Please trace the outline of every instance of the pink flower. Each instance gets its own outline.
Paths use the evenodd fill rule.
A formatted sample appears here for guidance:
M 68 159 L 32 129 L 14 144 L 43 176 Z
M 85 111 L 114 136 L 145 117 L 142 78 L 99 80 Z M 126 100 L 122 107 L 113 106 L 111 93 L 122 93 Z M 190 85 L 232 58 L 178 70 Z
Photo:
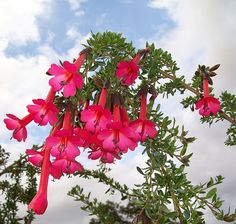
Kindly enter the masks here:
M 16 140 L 20 142 L 21 140 L 25 141 L 27 137 L 27 133 L 26 126 L 33 120 L 33 116 L 30 114 L 29 114 L 22 119 L 20 119 L 14 115 L 12 114 L 7 114 L 7 117 L 10 117 L 4 119 L 4 123 L 5 123 L 7 128 L 10 130 L 14 130 L 13 133 L 12 137 L 16 139 Z
M 139 135 L 139 140 L 143 142 L 144 141 L 146 141 L 147 137 L 154 138 L 156 136 L 157 132 L 155 125 L 152 121 L 148 120 L 143 120 L 139 119 L 134 121 L 133 120 L 130 124 L 130 126 L 133 130 L 133 131 Z
M 49 122 L 52 126 L 57 122 L 57 115 L 59 111 L 55 105 L 54 106 L 53 102 L 55 95 L 55 93 L 52 88 L 51 88 L 46 99 L 47 100 L 39 99 L 34 99 L 33 102 L 36 105 L 29 105 L 27 106 L 28 112 L 32 114 L 34 117 L 34 121 L 40 125 L 45 125 Z
M 146 140 L 147 138 L 148 137 L 153 138 L 156 136 L 157 132 L 155 125 L 152 121 L 146 119 L 146 114 L 147 100 L 146 93 L 143 93 L 142 95 L 141 102 L 141 106 L 140 112 L 139 119 L 131 122 L 130 125 L 130 126 L 133 130 L 139 136 L 138 140 L 142 141 L 142 142 Z
M 209 80 L 205 79 L 203 81 L 203 87 L 204 97 L 197 101 L 195 105 L 197 110 L 199 109 L 199 114 L 203 116 L 210 116 L 211 114 L 216 115 L 220 110 L 221 109 L 219 100 L 218 99 L 213 97 L 209 95 L 209 88 L 208 81 Z
M 62 130 L 59 130 L 55 131 L 54 135 L 49 136 L 46 140 L 46 141 L 45 145 L 50 148 L 51 148 L 51 155 L 56 157 L 61 155 L 61 153 L 66 153 L 68 159 L 73 160 L 76 156 L 80 155 L 80 150 L 79 152 L 78 146 L 82 146 L 84 144 L 83 143 L 80 138 L 76 137 L 74 133 L 73 128 L 72 129 L 70 118 L 71 120 L 71 114 L 69 110 L 67 110 L 64 117 L 63 126 Z
M 87 145 L 90 143 L 88 143 L 92 136 L 91 135 L 87 130 L 80 128 L 76 127 L 78 128 L 74 128 L 73 132 L 76 137 L 80 139 L 81 145 L 81 146 L 85 148 L 89 146 Z
M 73 159 L 77 156 L 80 155 L 80 150 L 79 152 L 78 146 L 81 146 L 81 140 L 77 137 L 73 135 L 70 131 L 66 130 L 59 130 L 53 135 L 55 136 L 50 136 L 46 139 L 46 143 L 45 143 L 47 147 L 51 148 L 51 155 L 56 157 L 57 156 L 64 152 L 67 154 L 68 158 Z
M 31 149 L 27 149 L 26 152 L 27 155 L 29 156 L 28 161 L 32 163 L 35 166 L 41 166 L 42 164 L 43 159 L 44 155 L 44 151 L 38 151 Z
M 204 97 L 196 102 L 196 107 L 197 111 L 199 108 L 199 114 L 203 116 L 210 116 L 211 114 L 216 115 L 220 110 L 221 109 L 219 100 L 218 99 L 211 96 L 207 96 L 209 97 Z
M 85 122 L 85 126 L 84 128 L 88 131 L 92 133 L 105 129 L 107 124 L 111 122 L 112 118 L 111 112 L 107 109 L 104 108 L 106 103 L 107 92 L 107 88 L 103 88 L 100 95 L 98 105 L 87 106 L 86 109 L 81 112 L 81 121 Z
M 129 86 L 129 85 L 133 84 L 138 76 L 139 67 L 138 66 L 133 60 L 129 61 L 122 61 L 117 64 L 116 76 L 120 79 L 122 80 L 122 84 L 125 85 Z
M 119 152 L 126 153 L 129 147 L 132 150 L 136 149 L 137 143 L 134 141 L 135 135 L 132 130 L 128 127 L 123 127 L 121 122 L 114 122 L 107 125 L 108 130 L 104 130 L 99 133 L 98 136 L 99 139 L 102 140 L 102 146 L 106 151 L 111 152 Z
M 100 160 L 104 163 L 112 163 L 114 160 L 114 158 L 119 159 L 120 159 L 120 153 L 119 149 L 112 149 L 112 151 L 107 150 L 102 147 L 102 141 L 98 139 L 98 133 L 94 134 L 88 139 L 89 149 L 90 147 L 90 149 L 88 158 L 93 160 L 102 159 Z
M 71 160 L 67 158 L 66 154 L 58 156 L 54 162 L 52 162 L 52 167 L 62 173 L 68 174 L 72 174 L 77 171 L 82 172 L 84 171 L 84 169 L 82 165 L 80 163 L 73 159 Z
M 85 126 L 84 128 L 88 131 L 92 132 L 93 133 L 100 130 L 105 129 L 107 124 L 111 122 L 112 117 L 111 113 L 108 109 L 104 109 L 102 106 L 98 105 L 91 105 L 93 106 L 88 106 L 87 109 L 83 110 L 81 113 L 81 121 L 85 122 Z
M 101 131 L 98 135 L 98 139 L 102 141 L 102 145 L 103 149 L 109 152 L 115 152 L 115 154 L 118 150 L 119 152 L 126 153 L 129 147 L 132 150 L 136 149 L 137 143 L 134 139 L 135 139 L 135 133 L 127 126 L 123 126 L 121 119 L 120 110 L 120 106 L 115 104 L 113 108 L 114 122 L 111 123 L 107 125 L 107 129 Z
M 54 77 L 49 80 L 49 84 L 51 85 L 54 91 L 58 91 L 62 89 L 63 87 L 63 93 L 65 97 L 75 96 L 76 92 L 76 88 L 81 89 L 82 89 L 83 84 L 83 80 L 81 75 L 77 72 L 77 66 L 67 61 L 63 62 L 63 67 L 55 64 L 52 64 L 48 72 L 50 75 L 54 75 Z
M 143 55 L 144 58 L 146 54 L 150 52 L 150 50 L 151 49 L 147 48 L 143 50 L 138 52 L 136 56 L 132 60 L 128 61 L 120 61 L 117 65 L 116 76 L 120 79 L 121 79 L 122 84 L 125 85 L 129 86 L 129 85 L 133 84 L 138 76 L 139 67 L 138 65 L 140 60 Z
M 100 158 L 103 163 L 113 163 L 115 158 L 118 159 L 122 158 L 119 156 L 119 152 L 108 152 L 101 148 L 100 149 L 88 152 L 91 154 L 88 157 L 89 159 L 96 160 Z

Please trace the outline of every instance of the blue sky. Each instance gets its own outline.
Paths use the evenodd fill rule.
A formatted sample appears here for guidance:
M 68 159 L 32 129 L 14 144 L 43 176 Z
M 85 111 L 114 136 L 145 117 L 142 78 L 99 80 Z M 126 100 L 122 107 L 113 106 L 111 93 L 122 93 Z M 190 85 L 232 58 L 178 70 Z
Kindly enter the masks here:
M 45 74 L 51 63 L 57 63 L 58 59 L 69 60 L 77 56 L 82 44 L 89 36 L 90 31 L 101 32 L 108 30 L 122 32 L 128 41 L 132 41 L 138 49 L 145 45 L 145 41 L 154 42 L 157 46 L 170 51 L 181 69 L 179 75 L 185 74 L 188 81 L 198 65 L 204 63 L 211 65 L 221 63 L 220 74 L 214 82 L 217 97 L 223 89 L 228 89 L 236 93 L 235 65 L 236 51 L 236 31 L 234 21 L 236 21 L 236 1 L 232 0 L 223 1 L 219 0 L 117 0 L 28 0 L 9 0 L 0 2 L 0 96 L 0 142 L 8 151 L 12 152 L 12 158 L 17 158 L 18 154 L 23 152 L 33 144 L 37 144 L 43 141 L 42 137 L 46 135 L 47 129 L 40 130 L 38 126 L 30 128 L 28 140 L 24 143 L 10 141 L 10 133 L 5 127 L 2 121 L 6 113 L 13 113 L 20 117 L 24 116 L 27 112 L 25 106 L 30 103 L 32 99 L 45 97 L 48 87 L 48 78 Z M 220 193 L 226 201 L 226 209 L 229 205 L 236 207 L 236 194 L 235 190 L 236 178 L 230 174 L 236 169 L 235 159 L 236 155 L 236 149 L 224 147 L 225 133 L 228 126 L 227 122 L 218 123 L 209 129 L 207 125 L 200 125 L 198 113 L 193 113 L 187 110 L 183 110 L 179 103 L 181 99 L 177 96 L 168 101 L 160 100 L 164 112 L 186 126 L 191 136 L 195 136 L 199 139 L 190 149 L 194 154 L 191 165 L 188 171 L 189 176 L 194 183 L 204 182 L 211 176 L 221 174 L 226 177 L 225 183 L 220 187 Z M 79 205 L 66 195 L 67 191 L 74 185 L 79 183 L 88 191 L 92 191 L 94 196 L 104 201 L 108 196 L 104 196 L 104 186 L 96 185 L 96 189 L 92 188 L 97 184 L 74 178 L 62 178 L 62 180 L 49 183 L 49 206 L 45 215 L 37 218 L 35 223 L 46 224 L 79 223 L 84 224 L 88 223 L 87 214 L 80 212 Z M 139 150 L 135 153 L 131 153 L 123 160 L 113 166 L 112 176 L 124 183 L 131 185 L 141 180 L 140 176 L 136 174 L 136 165 L 143 166 L 144 160 Z M 218 223 L 207 213 L 206 218 L 208 223 Z M 89 167 L 95 165 L 82 157 L 82 162 Z M 26 209 L 22 208 L 22 215 Z
M 17 47 L 14 43 L 9 45 L 5 50 L 6 56 L 14 56 L 22 54 L 24 55 L 31 56 L 37 54 L 38 47 L 48 42 L 51 35 L 50 45 L 57 53 L 61 54 L 73 46 L 74 40 L 70 38 L 68 38 L 67 33 L 71 28 L 80 32 L 81 35 L 86 35 L 91 31 L 95 33 L 110 30 L 116 32 L 122 32 L 128 41 L 133 41 L 136 46 L 140 47 L 139 39 L 144 38 L 149 38 L 153 33 L 157 32 L 160 27 L 165 29 L 165 33 L 169 29 L 174 26 L 174 22 L 169 17 L 166 10 L 156 9 L 147 6 L 147 1 L 143 0 L 133 1 L 129 0 L 117 0 L 113 1 L 105 0 L 98 1 L 94 0 L 88 1 L 81 3 L 82 12 L 81 10 L 78 16 L 67 1 L 63 0 L 59 0 L 52 3 L 52 8 L 50 19 L 37 18 L 37 24 L 40 34 L 40 41 L 36 42 L 30 42 L 26 45 Z

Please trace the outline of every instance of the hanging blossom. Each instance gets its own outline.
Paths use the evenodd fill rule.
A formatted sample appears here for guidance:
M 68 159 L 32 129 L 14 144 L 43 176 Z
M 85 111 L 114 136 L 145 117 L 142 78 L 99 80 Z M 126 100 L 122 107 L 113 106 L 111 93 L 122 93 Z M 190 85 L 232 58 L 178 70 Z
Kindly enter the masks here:
M 87 131 L 86 136 L 87 134 L 86 142 L 83 147 L 87 147 L 90 149 L 88 158 L 93 160 L 100 159 L 101 159 L 102 162 L 107 163 L 111 163 L 114 161 L 114 157 L 119 159 L 120 158 L 117 153 L 114 153 L 114 150 L 110 151 L 104 149 L 102 145 L 102 141 L 98 138 L 99 133 L 102 131 L 107 129 L 107 126 L 113 119 L 111 112 L 107 109 L 105 107 L 107 99 L 107 89 L 109 85 L 107 82 L 102 89 L 99 98 L 97 105 L 94 105 L 88 106 L 87 103 L 85 108 L 81 113 L 81 121 L 85 123 L 84 128 Z
M 47 197 L 48 181 L 51 168 L 50 155 L 50 148 L 48 148 L 45 144 L 41 152 L 35 152 L 34 154 L 33 150 L 28 150 L 26 151 L 29 156 L 30 156 L 28 160 L 35 165 L 40 166 L 41 164 L 41 170 L 40 181 L 37 193 L 36 194 L 29 204 L 28 207 L 29 210 L 33 210 L 36 214 L 40 215 L 44 213 L 46 210 L 48 203 Z M 59 123 L 58 126 L 54 128 L 53 129 L 50 135 L 53 135 L 59 127 L 60 125 Z
M 135 120 L 130 123 L 130 126 L 134 131 L 136 133 L 139 135 L 139 140 L 143 142 L 144 140 L 145 142 L 148 137 L 153 138 L 156 136 L 157 132 L 156 128 L 155 127 L 155 123 L 154 123 L 146 118 L 147 99 L 147 90 L 144 88 L 145 89 L 141 90 L 141 106 L 140 110 L 139 119 Z
M 67 109 L 65 113 L 63 122 L 63 126 L 61 130 L 57 130 L 54 134 L 48 137 L 45 144 L 47 147 L 51 148 L 51 155 L 55 157 L 58 157 L 64 154 L 66 155 L 68 159 L 73 160 L 76 156 L 80 155 L 80 151 L 77 147 L 82 146 L 82 141 L 79 137 L 74 135 L 74 130 L 71 123 L 71 113 L 69 109 Z
M 34 118 L 35 123 L 37 123 L 42 126 L 47 124 L 48 122 L 53 126 L 58 120 L 57 116 L 59 112 L 59 111 L 53 102 L 55 97 L 55 93 L 57 93 L 51 88 L 45 100 L 41 99 L 36 99 L 32 100 L 34 104 L 35 105 L 29 105 L 27 106 L 28 112 L 34 116 L 33 120 Z
M 199 114 L 206 117 L 212 115 L 210 114 L 216 115 L 220 110 L 221 109 L 219 100 L 218 99 L 214 97 L 209 95 L 209 84 L 207 79 L 205 78 L 203 81 L 203 90 L 204 94 L 203 98 L 202 98 L 196 102 L 196 109 L 199 110 Z
M 73 96 L 76 94 L 76 89 L 82 89 L 83 85 L 83 80 L 82 76 L 78 73 L 78 68 L 79 70 L 84 61 L 87 53 L 87 51 L 82 51 L 78 59 L 73 63 L 71 63 L 67 61 L 64 62 L 62 66 L 59 66 L 55 64 L 52 64 L 47 73 L 50 75 L 54 75 L 54 77 L 49 80 L 49 85 L 52 86 L 52 87 L 55 92 L 60 91 L 62 88 L 63 90 L 64 97 L 68 97 Z
M 44 150 L 40 151 L 37 151 L 33 149 L 28 149 L 27 148 L 26 153 L 29 157 L 28 156 L 28 161 L 34 165 L 34 166 L 41 167 L 43 161 L 44 155 Z
M 114 102 L 113 111 L 114 121 L 107 125 L 107 129 L 101 131 L 98 135 L 98 139 L 102 141 L 102 145 L 103 149 L 109 152 L 120 153 L 126 153 L 129 149 L 133 150 L 137 147 L 137 142 L 135 140 L 135 135 L 133 131 L 128 127 L 123 125 L 120 110 L 120 103 Z M 115 95 L 115 100 L 117 100 L 117 98 Z
M 40 182 L 38 190 L 36 194 L 29 204 L 28 206 L 29 210 L 33 210 L 36 214 L 40 215 L 44 213 L 46 209 L 48 204 L 47 195 L 48 181 L 50 170 L 50 149 L 46 147 L 44 149 L 44 154 L 43 158 L 41 174 L 40 178 Z
M 113 151 L 115 150 L 110 151 L 103 148 L 102 144 L 102 140 L 99 140 L 98 138 L 98 134 L 93 134 L 89 140 L 89 148 L 92 150 L 88 152 L 90 153 L 89 154 L 88 158 L 93 160 L 102 159 L 100 160 L 104 163 L 112 163 L 116 157 L 117 160 L 118 159 L 120 159 L 119 151 L 117 150 Z
M 76 158 L 71 159 L 70 157 L 70 160 L 68 156 L 65 152 L 56 157 L 55 161 L 53 161 L 51 165 L 53 170 L 52 171 L 54 175 L 56 170 L 56 175 L 57 177 L 62 175 L 63 173 L 68 174 L 72 174 L 76 171 L 81 172 L 85 171 L 84 170 L 83 166 L 78 162 L 74 159 Z
M 4 122 L 9 130 L 13 130 L 13 134 L 12 137 L 16 139 L 18 141 L 25 141 L 27 137 L 27 133 L 26 126 L 33 120 L 40 125 L 45 125 L 49 122 L 52 126 L 53 125 L 57 122 L 57 115 L 59 111 L 53 103 L 53 102 L 55 95 L 55 93 L 51 88 L 46 99 L 45 100 L 41 99 L 37 99 L 33 100 L 34 105 L 28 105 L 27 107 L 29 114 L 24 117 L 23 119 L 19 119 L 19 118 L 12 114 L 7 114 L 8 118 L 4 119 Z
M 101 130 L 106 129 L 107 124 L 111 122 L 112 118 L 111 112 L 107 109 L 105 107 L 107 95 L 107 89 L 105 86 L 102 90 L 100 95 L 98 104 L 96 105 L 87 106 L 81 113 L 81 121 L 85 123 L 84 129 L 92 133 L 94 133 Z
M 141 57 L 146 54 L 150 51 L 150 49 L 146 49 L 138 53 L 134 59 L 127 61 L 120 61 L 117 65 L 116 76 L 120 79 L 122 84 L 128 86 L 133 84 L 138 76 L 139 68 L 138 64 L 139 64 Z
M 25 141 L 27 137 L 27 133 L 26 126 L 33 120 L 34 116 L 31 114 L 29 114 L 22 119 L 20 119 L 14 115 L 12 114 L 7 114 L 7 116 L 8 118 L 3 119 L 6 126 L 9 130 L 13 130 L 13 132 L 12 137 L 16 139 L 16 140 L 20 142 L 21 140 Z

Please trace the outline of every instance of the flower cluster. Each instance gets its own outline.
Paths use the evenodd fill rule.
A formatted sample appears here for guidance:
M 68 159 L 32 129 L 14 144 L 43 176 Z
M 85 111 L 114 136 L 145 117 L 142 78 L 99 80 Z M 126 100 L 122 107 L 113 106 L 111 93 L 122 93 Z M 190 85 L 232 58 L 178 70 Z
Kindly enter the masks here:
M 41 150 L 27 149 L 28 161 L 34 165 L 41 168 L 41 173 L 39 187 L 37 193 L 30 203 L 28 207 L 33 210 L 37 214 L 43 214 L 47 207 L 47 187 L 50 174 L 54 179 L 60 179 L 63 174 L 72 174 L 77 171 L 83 173 L 83 167 L 77 160 L 81 148 L 87 149 L 89 159 L 95 160 L 99 159 L 102 163 L 113 163 L 115 159 L 120 159 L 123 154 L 135 150 L 139 142 L 143 142 L 150 138 L 154 138 L 157 133 L 155 125 L 151 120 L 148 120 L 146 110 L 149 87 L 145 86 L 141 87 L 138 96 L 140 100 L 140 110 L 138 119 L 130 121 L 127 111 L 129 109 L 125 102 L 121 94 L 115 92 L 108 81 L 103 81 L 103 87 L 98 90 L 99 96 L 98 100 L 93 100 L 91 106 L 88 101 L 83 102 L 78 96 L 83 88 L 83 77 L 79 72 L 90 50 L 84 50 L 80 54 L 77 60 L 72 63 L 65 61 L 60 65 L 52 64 L 46 73 L 51 77 L 49 81 L 50 89 L 45 99 L 34 99 L 32 104 L 27 106 L 28 115 L 21 119 L 12 114 L 8 114 L 4 121 L 8 129 L 13 131 L 12 137 L 19 141 L 25 141 L 27 137 L 27 125 L 33 121 L 40 126 L 50 124 L 52 127 L 49 135 L 42 146 Z M 146 49 L 137 54 L 135 58 L 129 61 L 122 61 L 117 64 L 117 69 L 115 78 L 119 79 L 121 85 L 126 86 L 133 84 L 138 76 L 139 68 L 138 64 L 141 59 L 150 50 Z
M 140 105 L 140 111 L 131 117 L 132 103 L 124 97 L 123 90 L 129 90 L 130 86 L 134 84 L 138 77 L 142 60 L 146 57 L 150 50 L 148 48 L 138 52 L 134 58 L 129 60 L 122 60 L 116 64 L 116 71 L 104 80 L 96 79 L 101 83 L 97 86 L 94 81 L 96 87 L 92 89 L 91 97 L 87 97 L 83 93 L 83 89 L 87 93 L 86 87 L 91 87 L 90 80 L 95 80 L 87 77 L 84 83 L 84 78 L 87 68 L 81 73 L 81 68 L 85 61 L 91 49 L 87 48 L 81 52 L 78 58 L 72 63 L 65 61 L 59 65 L 55 64 L 51 65 L 47 72 L 50 77 L 49 83 L 50 87 L 49 91 L 45 99 L 32 99 L 33 103 L 27 106 L 28 114 L 21 119 L 12 114 L 8 114 L 4 121 L 7 128 L 13 132 L 12 137 L 18 141 L 25 141 L 27 137 L 27 125 L 33 121 L 40 126 L 51 125 L 51 131 L 49 135 L 45 140 L 43 145 L 39 150 L 31 149 L 27 149 L 28 161 L 37 167 L 41 168 L 40 180 L 38 190 L 28 207 L 37 214 L 43 214 L 47 207 L 47 192 L 49 176 L 59 180 L 65 174 L 73 174 L 76 172 L 83 172 L 84 168 L 78 161 L 81 148 L 85 149 L 88 154 L 88 158 L 92 160 L 99 160 L 104 163 L 112 163 L 130 150 L 133 151 L 139 144 L 155 137 L 157 134 L 156 124 L 152 121 L 148 119 L 147 108 L 148 101 L 157 98 L 156 88 L 146 81 L 142 81 L 135 99 Z M 219 100 L 209 95 L 209 88 L 208 83 L 212 84 L 210 77 L 215 75 L 214 71 L 220 66 L 216 65 L 208 70 L 203 69 L 198 72 L 202 76 L 204 97 L 196 102 L 196 108 L 202 116 L 216 115 L 220 109 L 220 104 Z M 89 61 L 86 65 L 94 63 Z M 150 93 L 152 95 L 149 100 Z

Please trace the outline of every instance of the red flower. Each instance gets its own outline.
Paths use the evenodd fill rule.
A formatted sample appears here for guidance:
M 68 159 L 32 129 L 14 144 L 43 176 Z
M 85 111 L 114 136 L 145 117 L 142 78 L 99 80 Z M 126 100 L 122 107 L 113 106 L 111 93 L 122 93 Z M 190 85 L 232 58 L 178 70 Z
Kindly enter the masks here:
M 44 156 L 42 165 L 42 169 L 40 178 L 40 182 L 38 190 L 36 194 L 30 203 L 29 202 L 28 208 L 32 210 L 37 214 L 42 214 L 44 213 L 46 209 L 48 204 L 47 197 L 47 193 L 48 181 L 50 169 L 50 149 L 46 147 L 44 149 Z
M 47 193 L 43 191 L 38 191 L 37 193 L 32 200 L 28 206 L 28 209 L 33 210 L 37 215 L 41 215 L 44 214 L 47 208 L 48 203 L 47 198 Z
M 14 130 L 13 133 L 12 137 L 16 139 L 16 140 L 20 142 L 21 140 L 25 141 L 27 137 L 27 133 L 26 126 L 33 120 L 33 116 L 30 114 L 29 114 L 22 119 L 20 119 L 14 115 L 12 114 L 8 114 L 6 115 L 10 118 L 6 118 L 5 117 L 4 122 L 9 130 Z
M 104 108 L 106 103 L 107 91 L 106 87 L 105 89 L 104 87 L 101 92 L 99 100 L 98 105 L 87 106 L 86 109 L 81 112 L 81 121 L 85 122 L 85 124 L 84 128 L 88 131 L 92 133 L 102 130 L 106 128 L 107 124 L 111 122 L 112 118 L 111 112 L 107 109 Z
M 93 106 L 88 106 L 87 109 L 83 110 L 81 113 L 81 121 L 85 122 L 85 124 L 84 128 L 88 131 L 92 132 L 93 133 L 106 128 L 107 124 L 111 122 L 112 117 L 111 112 L 107 109 L 106 109 L 99 105 L 91 105 Z
M 49 75 L 54 75 L 54 77 L 49 80 L 49 83 L 52 87 L 54 91 L 58 91 L 62 89 L 63 87 L 63 93 L 65 97 L 75 96 L 76 92 L 76 88 L 81 89 L 82 89 L 83 84 L 83 80 L 81 75 L 77 72 L 77 66 L 67 61 L 63 62 L 63 67 L 59 66 L 53 63 L 48 71 Z
M 113 110 L 114 118 L 114 122 L 111 123 L 107 125 L 107 129 L 101 131 L 98 135 L 98 139 L 103 141 L 102 142 L 102 146 L 104 150 L 111 152 L 115 152 L 120 151 L 118 152 L 126 153 L 127 152 L 129 147 L 132 150 L 136 149 L 137 143 L 134 139 L 135 139 L 135 133 L 127 126 L 123 126 L 121 119 L 120 113 L 120 109 L 119 105 L 114 105 L 114 112 Z
M 93 134 L 95 135 L 92 135 L 88 142 L 89 144 L 89 148 L 92 150 L 88 152 L 90 153 L 88 157 L 89 159 L 96 160 L 100 158 L 103 163 L 112 163 L 116 157 L 117 160 L 118 159 L 120 159 L 120 153 L 119 149 L 115 149 L 109 150 L 103 148 L 102 145 L 102 141 L 98 139 L 98 134 Z
M 197 101 L 195 105 L 197 110 L 199 109 L 199 114 L 203 116 L 210 116 L 211 114 L 216 115 L 220 110 L 221 109 L 219 100 L 218 99 L 213 97 L 209 95 L 209 90 L 208 81 L 209 80 L 205 79 L 203 81 L 203 87 L 204 97 Z
M 138 119 L 139 120 L 132 121 L 130 125 L 131 127 L 134 131 L 136 133 L 139 135 L 139 140 L 143 142 L 144 141 L 146 141 L 147 137 L 154 138 L 156 136 L 157 132 L 155 125 L 152 121 L 148 120 L 144 120 Z
M 127 61 L 120 61 L 117 65 L 116 76 L 120 79 L 121 79 L 122 84 L 125 85 L 129 86 L 129 85 L 133 84 L 138 76 L 139 67 L 138 65 L 141 57 L 146 55 L 146 54 L 150 52 L 150 50 L 151 49 L 147 48 L 143 50 L 139 52 L 138 52 L 134 59 Z
M 71 120 L 71 114 L 69 110 L 67 110 L 64 117 L 63 126 L 62 130 L 59 130 L 55 131 L 54 135 L 49 136 L 46 140 L 46 141 L 45 145 L 50 148 L 51 148 L 51 155 L 56 157 L 61 155 L 62 153 L 66 153 L 68 159 L 73 160 L 76 156 L 80 155 L 80 150 L 79 152 L 78 146 L 82 146 L 83 144 L 81 140 L 81 139 L 76 136 L 75 136 L 71 123 L 70 118 Z
M 58 156 L 54 162 L 52 162 L 52 168 L 57 170 L 57 172 L 68 174 L 72 174 L 76 171 L 83 172 L 84 170 L 83 166 L 80 163 L 73 159 L 72 160 L 68 159 L 67 155 L 65 154 L 60 154 L 62 155 Z
M 203 116 L 207 116 L 211 115 L 211 112 L 214 115 L 216 115 L 220 110 L 221 109 L 219 100 L 218 99 L 211 96 L 207 96 L 209 97 L 204 97 L 196 102 L 196 107 L 197 111 L 199 108 L 199 114 Z
M 59 111 L 53 103 L 53 102 L 55 95 L 55 91 L 51 88 L 46 99 L 47 100 L 39 99 L 34 99 L 33 102 L 36 105 L 29 105 L 27 106 L 28 112 L 32 114 L 34 117 L 34 121 L 40 125 L 45 125 L 49 122 L 52 126 L 57 122 L 57 115 Z
M 38 151 L 31 149 L 27 149 L 26 152 L 27 155 L 29 156 L 28 161 L 32 163 L 35 166 L 41 166 L 42 164 L 43 159 L 44 155 L 44 151 Z
M 144 141 L 148 138 L 147 137 L 153 138 L 156 136 L 157 132 L 155 125 L 152 121 L 146 119 L 146 104 L 147 100 L 146 97 L 146 93 L 144 94 L 142 94 L 141 105 L 140 114 L 139 119 L 131 122 L 130 125 L 130 126 L 133 130 L 133 131 L 139 135 L 139 140 L 143 142 Z
M 117 64 L 117 68 L 116 73 L 117 77 L 122 80 L 122 84 L 125 85 L 129 86 L 129 85 L 133 84 L 138 76 L 139 67 L 138 66 L 133 60 L 129 61 L 122 61 Z

